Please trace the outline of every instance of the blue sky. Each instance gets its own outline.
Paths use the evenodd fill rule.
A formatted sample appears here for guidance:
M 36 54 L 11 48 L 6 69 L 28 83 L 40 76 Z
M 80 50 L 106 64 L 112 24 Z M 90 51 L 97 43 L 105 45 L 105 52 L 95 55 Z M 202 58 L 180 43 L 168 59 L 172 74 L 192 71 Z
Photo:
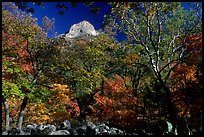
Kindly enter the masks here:
M 66 10 L 64 15 L 62 15 L 58 14 L 58 9 L 54 6 L 56 6 L 57 2 L 45 2 L 44 4 L 44 8 L 42 8 L 38 6 L 34 6 L 35 10 L 35 11 L 32 16 L 38 19 L 38 23 L 41 27 L 43 17 L 46 16 L 50 18 L 54 18 L 55 20 L 55 26 L 54 31 L 52 31 L 48 33 L 48 37 L 52 37 L 50 36 L 54 33 L 52 32 L 57 32 L 57 34 L 61 34 L 67 32 L 73 24 L 77 23 L 81 21 L 86 20 L 90 22 L 94 27 L 96 30 L 101 29 L 103 18 L 104 14 L 107 9 L 107 7 L 104 7 L 101 12 L 100 11 L 98 15 L 91 14 L 89 8 L 84 6 L 82 3 L 77 4 L 77 6 L 75 7 L 70 6 L 72 5 L 68 5 L 68 9 Z M 184 2 L 182 4 L 185 10 L 189 10 L 191 8 L 188 3 Z M 201 1 L 200 4 L 202 4 Z
M 104 12 L 106 8 L 102 8 L 104 9 L 97 15 L 91 14 L 89 8 L 84 6 L 82 3 L 80 3 L 75 7 L 71 7 L 73 6 L 69 5 L 69 8 L 66 10 L 64 15 L 62 15 L 58 14 L 58 10 L 59 9 L 55 8 L 56 2 L 46 2 L 48 3 L 44 3 L 44 8 L 43 8 L 36 6 L 35 7 L 35 12 L 33 13 L 33 17 L 38 18 L 38 24 L 41 25 L 42 23 L 42 18 L 45 16 L 49 17 L 50 19 L 53 18 L 55 19 L 55 26 L 54 31 L 55 31 L 59 34 L 65 33 L 65 32 L 69 30 L 69 29 L 73 24 L 78 23 L 81 21 L 86 20 L 90 22 L 94 27 L 97 30 L 101 29 L 101 27 L 103 19 Z M 50 32 L 49 35 L 50 36 L 52 32 Z

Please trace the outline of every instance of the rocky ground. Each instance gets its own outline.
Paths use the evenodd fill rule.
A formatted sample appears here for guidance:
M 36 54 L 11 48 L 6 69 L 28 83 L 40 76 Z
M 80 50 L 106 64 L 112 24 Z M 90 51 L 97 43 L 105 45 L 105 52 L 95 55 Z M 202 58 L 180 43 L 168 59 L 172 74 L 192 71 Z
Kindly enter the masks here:
M 127 132 L 114 127 L 110 127 L 108 126 L 104 123 L 99 124 L 95 124 L 91 122 L 85 122 L 77 126 L 72 126 L 70 122 L 66 120 L 58 126 L 51 125 L 47 124 L 49 125 L 38 124 L 28 125 L 20 130 L 15 128 L 13 128 L 8 131 L 4 131 L 3 130 L 2 135 L 150 135 L 150 133 L 145 133 L 145 131 L 141 130 L 135 130 L 134 132 L 130 133 Z

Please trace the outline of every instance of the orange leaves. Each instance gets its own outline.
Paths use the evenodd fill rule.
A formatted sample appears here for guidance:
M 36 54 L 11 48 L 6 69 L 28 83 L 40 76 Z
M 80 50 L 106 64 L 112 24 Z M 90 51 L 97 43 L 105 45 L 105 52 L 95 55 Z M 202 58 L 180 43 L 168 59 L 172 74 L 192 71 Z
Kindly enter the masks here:
M 196 67 L 195 65 L 189 66 L 188 66 L 184 64 L 179 64 L 175 69 L 172 75 L 172 77 L 177 78 L 179 78 L 181 81 L 179 82 L 185 82 L 183 81 L 182 80 L 182 79 L 184 80 L 191 81 L 195 81 L 196 79 Z
M 185 59 L 185 63 L 180 63 L 173 71 L 171 76 L 171 80 L 173 84 L 171 88 L 173 100 L 175 103 L 179 111 L 178 116 L 179 114 L 179 116 L 192 114 L 191 109 L 193 109 L 197 104 L 198 107 L 202 106 L 200 102 L 195 105 L 196 100 L 200 100 L 201 96 L 202 86 L 200 77 L 202 76 L 202 67 L 201 69 L 202 61 L 202 34 L 200 35 L 190 35 L 185 39 L 182 42 L 183 45 L 186 46 L 187 50 L 187 54 L 186 54 L 188 57 L 186 61 Z M 193 106 L 195 106 L 194 107 L 190 107 Z
M 95 101 L 96 99 L 97 103 L 102 104 L 112 104 L 112 100 L 105 96 L 100 96 L 99 93 L 96 93 L 95 96 Z
M 107 92 L 119 92 L 124 91 L 126 87 L 125 88 L 125 83 L 123 79 L 118 75 L 116 74 L 114 78 L 115 79 L 109 79 L 107 83 L 106 81 L 106 86 L 105 84 Z
M 99 111 L 97 111 L 100 117 L 103 117 L 103 120 L 107 120 L 118 126 L 125 127 L 125 126 L 134 127 L 137 120 L 138 111 L 141 107 L 142 105 L 140 101 L 133 95 L 132 91 L 126 88 L 125 83 L 130 78 L 122 78 L 118 75 L 116 74 L 113 79 L 107 79 L 105 84 L 104 87 L 104 93 L 99 93 L 101 92 L 96 93 L 94 97 L 96 102 L 96 106 L 94 107 Z M 130 120 L 127 119 L 132 119 Z
M 187 59 L 187 63 L 185 64 L 179 64 L 174 70 L 171 77 L 178 80 L 177 84 L 178 86 L 185 85 L 190 81 L 193 82 L 197 81 L 197 71 L 201 72 L 200 71 L 200 69 L 201 69 L 199 64 L 201 64 L 202 63 L 200 59 L 202 55 L 202 35 L 189 35 L 186 39 L 182 41 L 183 43 L 183 45 L 187 46 L 187 51 L 190 55 L 191 56 Z
M 187 46 L 189 50 L 191 50 L 195 47 L 201 47 L 202 45 L 202 34 L 198 35 L 190 35 L 183 41 L 184 45 L 186 45 Z
M 200 69 L 201 69 L 200 66 L 202 60 L 200 60 L 202 55 L 202 35 L 189 35 L 186 39 L 182 41 L 183 45 L 187 46 L 187 50 L 188 54 L 190 54 L 189 58 L 187 59 L 187 63 L 185 64 L 180 64 L 175 68 L 171 77 L 179 80 L 177 83 L 185 85 L 186 83 L 190 81 L 194 81 L 194 83 L 197 79 L 197 73 L 198 71 L 201 72 Z

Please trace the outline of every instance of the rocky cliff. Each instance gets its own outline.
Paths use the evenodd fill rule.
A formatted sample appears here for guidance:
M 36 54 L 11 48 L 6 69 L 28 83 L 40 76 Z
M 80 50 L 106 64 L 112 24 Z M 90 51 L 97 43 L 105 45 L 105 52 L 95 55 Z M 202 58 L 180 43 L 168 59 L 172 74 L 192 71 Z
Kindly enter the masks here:
M 81 36 L 90 36 L 88 35 L 97 36 L 98 34 L 98 33 L 94 28 L 94 26 L 87 21 L 83 20 L 85 21 L 82 21 L 76 24 L 72 25 L 69 31 L 70 32 L 65 35 L 65 39 L 74 38 Z
M 66 32 L 68 33 L 61 34 L 56 37 L 52 38 L 51 40 L 54 42 L 59 42 L 63 45 L 67 43 L 71 44 L 74 41 L 79 38 L 81 39 L 92 40 L 92 38 L 98 35 L 99 33 L 99 31 L 95 30 L 94 26 L 90 23 L 89 22 L 84 20 L 85 21 L 82 21 L 76 24 L 74 24 L 70 27 L 69 31 Z

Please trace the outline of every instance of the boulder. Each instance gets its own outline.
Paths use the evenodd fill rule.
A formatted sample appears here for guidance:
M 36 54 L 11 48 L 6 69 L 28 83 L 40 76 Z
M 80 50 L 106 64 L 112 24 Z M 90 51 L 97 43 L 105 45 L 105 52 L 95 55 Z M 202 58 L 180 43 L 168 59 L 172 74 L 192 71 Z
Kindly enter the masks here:
M 67 130 L 59 130 L 54 132 L 50 135 L 70 135 L 70 132 Z
M 40 130 L 40 131 L 44 130 L 47 126 L 46 126 L 42 124 L 38 124 L 36 128 L 36 130 Z
M 125 132 L 119 129 L 112 127 L 111 126 L 109 133 L 111 135 L 125 135 Z
M 70 122 L 67 120 L 63 122 L 57 127 L 53 125 L 45 125 L 41 124 L 35 125 L 28 125 L 20 130 L 16 128 L 13 128 L 8 131 L 4 131 L 3 130 L 2 135 L 175 135 L 172 131 L 172 126 L 170 122 L 163 120 L 159 120 L 151 122 L 146 130 L 142 129 L 137 129 L 125 131 L 122 130 L 111 126 L 109 124 L 109 126 L 104 123 L 99 124 L 95 124 L 91 122 L 82 122 L 75 125 L 73 123 L 72 128 Z
M 35 128 L 39 125 L 36 124 L 31 125 Z
M 119 129 L 115 128 L 110 128 L 109 134 L 112 135 L 117 135 L 118 130 L 117 132 L 117 130 Z
M 8 135 L 18 135 L 20 132 L 20 130 L 16 128 L 13 128 L 8 131 Z
M 170 134 L 173 133 L 173 127 L 171 123 L 165 120 L 156 120 L 152 122 L 151 122 L 147 128 L 147 132 L 150 133 L 152 133 L 154 135 L 168 135 L 170 132 Z
M 66 120 L 60 124 L 57 128 L 57 130 L 67 130 L 71 129 L 71 123 L 67 120 Z
M 97 133 L 95 131 L 96 125 L 91 122 L 89 122 L 87 123 L 87 127 L 86 134 L 89 135 L 95 135 Z
M 35 130 L 35 127 L 32 125 L 28 125 L 25 127 L 21 129 L 26 132 L 30 132 L 31 134 L 31 130 Z
M 77 131 L 77 129 L 73 128 L 69 130 L 71 136 L 72 135 L 79 135 Z
M 53 125 L 48 125 L 42 132 L 43 135 L 50 135 L 54 132 L 56 131 L 56 127 Z
M 7 131 L 3 131 L 2 134 L 3 135 L 8 135 L 8 132 Z
M 30 132 L 26 132 L 22 130 L 19 131 L 21 132 L 17 135 L 31 135 L 31 133 Z
M 31 131 L 31 135 L 42 135 L 40 131 L 36 129 L 32 129 Z
M 81 126 L 77 128 L 76 129 L 78 133 L 78 135 L 86 135 L 86 133 L 87 127 L 84 125 Z
M 104 124 L 101 124 L 97 126 L 96 127 L 95 129 L 96 135 L 108 135 L 109 134 L 108 130 L 109 132 L 109 127 L 107 126 L 103 123 Z

